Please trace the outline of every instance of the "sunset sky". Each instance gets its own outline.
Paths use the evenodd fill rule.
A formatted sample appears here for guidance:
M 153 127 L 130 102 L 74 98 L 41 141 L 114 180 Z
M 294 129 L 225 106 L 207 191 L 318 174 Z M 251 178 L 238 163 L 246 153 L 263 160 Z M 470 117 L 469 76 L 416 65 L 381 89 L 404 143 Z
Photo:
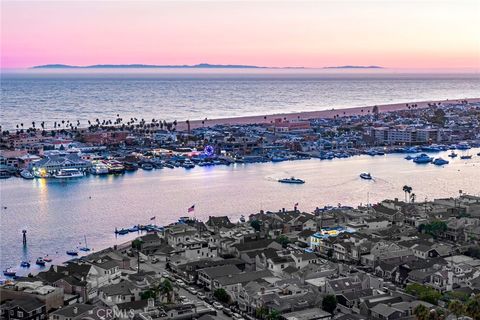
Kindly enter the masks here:
M 23 68 L 35 65 L 56 63 L 79 65 L 102 64 L 194 64 L 203 62 L 217 64 L 245 64 L 267 66 L 294 66 L 317 67 L 343 65 L 378 65 L 395 68 L 480 68 L 480 0 L 428 0 L 420 1 L 406 0 L 294 1 L 150 1 L 34 1 L 2 0 L 1 21 L 1 68 Z

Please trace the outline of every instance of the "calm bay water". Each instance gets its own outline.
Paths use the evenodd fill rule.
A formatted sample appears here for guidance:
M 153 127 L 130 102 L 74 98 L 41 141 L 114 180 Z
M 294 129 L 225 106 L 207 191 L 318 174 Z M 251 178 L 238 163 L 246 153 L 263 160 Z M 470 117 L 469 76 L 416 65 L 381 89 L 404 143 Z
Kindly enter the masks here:
M 283 207 L 292 209 L 294 203 L 299 202 L 299 209 L 311 212 L 317 206 L 344 204 L 355 206 L 368 201 L 375 202 L 387 198 L 403 198 L 402 186 L 406 184 L 412 186 L 418 202 L 427 198 L 457 196 L 460 189 L 466 193 L 480 195 L 480 157 L 476 155 L 480 149 L 473 149 L 468 152 L 474 156 L 472 160 L 449 159 L 451 164 L 441 167 L 430 165 L 418 165 L 403 159 L 404 155 L 395 154 L 378 157 L 361 156 L 345 159 L 322 161 L 315 159 L 302 161 L 209 167 L 197 167 L 189 171 L 181 168 L 171 170 L 139 171 L 119 176 L 91 176 L 72 181 L 11 179 L 0 181 L 1 210 L 0 243 L 2 268 L 19 265 L 22 259 L 35 260 L 37 256 L 51 255 L 57 263 L 67 259 L 64 252 L 77 247 L 86 235 L 89 247 L 99 249 L 131 239 L 137 234 L 116 237 L 112 231 L 117 228 L 150 223 L 150 217 L 156 216 L 156 224 L 164 225 L 186 215 L 187 208 L 195 204 L 196 218 L 207 219 L 211 215 L 228 215 L 236 222 L 241 215 L 247 216 L 260 210 L 277 210 Z M 277 183 L 277 179 L 293 175 L 306 180 L 305 185 L 289 185 Z M 363 171 L 371 171 L 375 181 L 366 181 L 359 178 L 358 174 Z M 22 229 L 28 229 L 28 250 L 22 250 Z M 448 151 L 434 155 L 447 158 Z M 32 266 L 31 270 L 38 271 L 38 267 Z
M 215 118 L 330 109 L 393 103 L 477 97 L 480 90 L 480 78 L 478 74 L 417 74 L 388 70 L 363 71 L 301 70 L 164 70 L 70 70 L 66 71 L 38 70 L 2 73 L 0 123 L 4 129 L 12 129 L 22 122 L 27 129 L 33 120 L 38 123 L 45 120 L 47 128 L 52 128 L 54 121 L 70 120 L 75 121 L 80 120 L 82 126 L 87 126 L 87 120 L 104 119 L 114 119 L 118 113 L 126 120 L 132 117 L 148 119 L 177 120 Z

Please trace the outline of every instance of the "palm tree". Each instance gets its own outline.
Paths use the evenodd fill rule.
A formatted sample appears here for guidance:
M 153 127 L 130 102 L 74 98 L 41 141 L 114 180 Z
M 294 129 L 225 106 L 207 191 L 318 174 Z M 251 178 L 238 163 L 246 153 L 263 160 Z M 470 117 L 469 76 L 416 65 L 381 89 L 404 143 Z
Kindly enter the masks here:
M 415 202 L 416 198 L 416 194 L 414 193 L 413 192 L 410 196 L 410 202 L 413 203 Z
M 172 294 L 174 290 L 172 283 L 167 279 L 166 279 L 160 284 L 159 288 L 159 292 L 162 297 L 166 297 L 168 303 L 171 303 L 172 301 Z
M 428 308 L 423 305 L 424 304 L 419 304 L 418 306 L 414 308 L 413 313 L 415 316 L 417 320 L 427 320 L 429 317 L 429 312 Z
M 402 189 L 405 194 L 405 202 L 407 202 L 407 194 L 410 194 L 412 192 L 413 188 L 407 185 L 404 185 Z
M 455 315 L 455 318 L 458 319 L 458 317 L 466 313 L 466 308 L 464 304 L 458 300 L 451 300 L 448 306 L 448 310 Z

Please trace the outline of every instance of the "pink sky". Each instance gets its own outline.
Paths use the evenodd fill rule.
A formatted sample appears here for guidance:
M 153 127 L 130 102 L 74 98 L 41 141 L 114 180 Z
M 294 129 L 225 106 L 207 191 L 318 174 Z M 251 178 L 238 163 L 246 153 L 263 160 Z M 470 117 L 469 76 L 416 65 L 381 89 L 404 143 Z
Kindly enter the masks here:
M 480 2 L 465 0 L 423 1 L 387 0 L 364 1 L 360 0 L 338 1 L 322 0 L 306 2 L 292 1 L 173 1 L 40 1 L 2 0 L 1 20 L 1 68 L 20 68 L 53 63 L 80 65 L 101 64 L 194 64 L 204 62 L 218 64 L 244 64 L 268 66 L 294 66 L 317 67 L 340 65 L 379 65 L 395 68 L 466 68 L 480 69 L 480 29 L 478 25 Z

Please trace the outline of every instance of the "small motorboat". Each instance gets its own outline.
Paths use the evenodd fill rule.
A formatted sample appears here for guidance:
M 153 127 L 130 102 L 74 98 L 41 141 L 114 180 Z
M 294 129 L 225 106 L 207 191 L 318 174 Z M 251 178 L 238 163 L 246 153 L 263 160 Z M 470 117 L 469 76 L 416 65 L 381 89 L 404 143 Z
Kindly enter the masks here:
M 282 183 L 293 184 L 304 184 L 305 182 L 304 180 L 292 177 L 290 178 L 279 179 L 278 182 Z
M 439 166 L 444 165 L 449 163 L 449 161 L 445 160 L 444 159 L 439 157 L 439 158 L 434 159 L 433 162 L 434 165 L 438 165 Z
M 150 163 L 143 163 L 141 167 L 142 167 L 143 170 L 145 170 L 149 171 L 154 169 L 153 165 Z
M 78 251 L 74 250 L 69 250 L 65 252 L 67 253 L 65 254 L 72 256 L 78 256 Z
M 22 268 L 28 268 L 32 265 L 27 261 L 22 261 L 20 265 Z
M 12 268 L 8 268 L 4 270 L 3 273 L 6 276 L 12 277 L 16 276 L 16 270 Z
M 472 158 L 472 156 L 470 155 L 464 155 L 459 158 L 463 160 L 468 160 Z
M 123 229 L 118 230 L 117 228 L 115 231 L 116 234 L 124 235 L 129 233 L 129 230 L 127 229 L 121 228 Z
M 360 176 L 362 179 L 371 180 L 372 178 L 371 174 L 366 172 L 364 172 L 360 174 Z
M 44 259 L 45 258 L 39 257 L 36 259 L 36 264 L 40 266 L 45 266 L 46 263 Z
M 418 164 L 422 164 L 429 163 L 433 160 L 433 158 L 428 156 L 427 154 L 423 153 L 414 158 L 413 161 L 414 162 Z
M 35 178 L 33 174 L 28 170 L 25 169 L 20 172 L 20 176 L 25 179 L 33 179 Z
M 458 156 L 458 154 L 456 154 L 453 150 L 448 156 L 452 158 L 454 158 Z
M 408 160 L 412 160 L 414 158 L 410 155 L 407 155 L 404 159 Z
M 240 219 L 238 220 L 242 223 L 245 223 L 246 221 L 244 215 L 241 215 Z
M 47 256 L 42 259 L 46 262 L 52 262 L 52 258 L 51 258 Z
M 17 273 L 16 269 L 10 267 L 10 268 L 5 269 L 3 272 L 4 275 L 7 276 L 12 277 L 16 276 L 16 271 Z

